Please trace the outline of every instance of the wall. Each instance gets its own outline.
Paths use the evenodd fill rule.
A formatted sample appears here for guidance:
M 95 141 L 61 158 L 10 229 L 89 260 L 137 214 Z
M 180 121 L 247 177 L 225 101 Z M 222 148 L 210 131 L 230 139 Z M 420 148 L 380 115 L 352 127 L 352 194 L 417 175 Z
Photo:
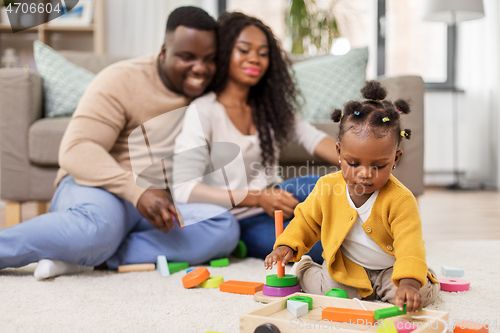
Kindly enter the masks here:
M 108 53 L 114 55 L 135 57 L 146 54 L 158 53 L 163 42 L 166 24 L 166 20 L 171 11 L 177 7 L 187 5 L 191 5 L 200 7 L 204 9 L 211 15 L 216 18 L 218 10 L 217 4 L 217 0 L 177 0 L 173 1 L 157 0 L 147 0 L 143 1 L 127 0 L 106 0 L 106 40 Z
M 465 91 L 457 94 L 458 104 L 457 111 L 459 119 L 458 159 L 459 165 L 459 170 L 464 172 L 462 184 L 466 187 L 474 188 L 481 187 L 498 187 L 500 173 L 498 169 L 499 161 L 498 127 L 499 99 L 500 92 L 499 79 L 499 61 L 500 57 L 499 48 L 500 33 L 498 23 L 500 16 L 500 6 L 497 0 L 484 0 L 485 12 L 485 17 L 479 20 L 464 22 L 460 23 L 458 30 L 457 71 L 457 85 Z M 451 116 L 451 93 L 427 92 L 425 98 L 425 170 L 427 174 L 426 184 L 445 184 L 450 183 L 453 166 L 453 150 Z M 432 52 L 432 50 L 423 50 L 423 52 Z

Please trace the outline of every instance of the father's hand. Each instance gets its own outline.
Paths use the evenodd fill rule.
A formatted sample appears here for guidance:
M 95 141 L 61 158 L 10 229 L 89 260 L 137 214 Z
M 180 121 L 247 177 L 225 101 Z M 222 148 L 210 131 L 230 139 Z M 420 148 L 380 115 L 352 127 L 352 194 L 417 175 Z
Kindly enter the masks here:
M 170 229 L 174 229 L 174 224 L 173 215 L 177 221 L 179 221 L 173 201 L 170 192 L 159 189 L 147 189 L 138 200 L 137 209 L 142 216 L 147 219 L 152 226 L 165 233 L 168 233 Z

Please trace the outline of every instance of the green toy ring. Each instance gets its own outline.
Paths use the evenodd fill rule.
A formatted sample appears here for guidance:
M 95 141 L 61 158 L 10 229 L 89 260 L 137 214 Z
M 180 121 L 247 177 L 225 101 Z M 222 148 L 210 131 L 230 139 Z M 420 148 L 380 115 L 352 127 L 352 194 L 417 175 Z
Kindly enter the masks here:
M 297 285 L 297 278 L 295 275 L 287 274 L 283 277 L 278 277 L 276 273 L 271 275 L 267 275 L 266 278 L 266 285 L 272 287 L 292 287 Z
M 330 289 L 326 294 L 326 296 L 342 298 L 348 298 L 348 296 L 346 292 L 342 289 Z
M 313 306 L 313 300 L 311 297 L 305 296 L 293 296 L 289 298 L 289 300 L 303 302 L 308 303 L 308 309 L 311 310 L 312 310 Z
M 245 258 L 247 255 L 247 248 L 245 243 L 241 240 L 239 240 L 239 241 L 236 248 L 235 249 L 232 253 L 232 255 L 238 258 Z

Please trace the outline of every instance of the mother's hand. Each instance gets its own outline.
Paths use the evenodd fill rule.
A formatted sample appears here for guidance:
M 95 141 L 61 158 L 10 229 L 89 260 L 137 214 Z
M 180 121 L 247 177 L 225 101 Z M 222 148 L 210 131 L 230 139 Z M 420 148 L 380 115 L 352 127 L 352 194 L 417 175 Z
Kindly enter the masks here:
M 158 229 L 165 233 L 168 233 L 170 229 L 174 229 L 174 223 L 173 216 L 179 221 L 175 207 L 170 193 L 164 190 L 158 189 L 148 189 L 141 196 L 137 204 L 137 209 L 142 216 L 147 219 L 150 224 L 157 229 Z
M 300 202 L 295 198 L 293 194 L 284 190 L 276 188 L 270 188 L 261 192 L 258 198 L 258 203 L 264 210 L 269 216 L 274 217 L 274 212 L 277 210 L 282 210 L 284 219 L 288 220 L 292 218 L 294 209 Z

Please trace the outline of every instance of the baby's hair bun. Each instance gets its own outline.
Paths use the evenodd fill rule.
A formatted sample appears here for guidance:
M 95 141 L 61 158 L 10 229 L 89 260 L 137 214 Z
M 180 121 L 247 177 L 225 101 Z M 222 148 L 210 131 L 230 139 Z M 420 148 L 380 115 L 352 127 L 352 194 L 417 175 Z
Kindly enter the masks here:
M 331 118 L 335 123 L 340 122 L 340 121 L 342 118 L 342 111 L 339 109 L 334 109 L 334 110 L 331 114 Z
M 411 136 L 411 130 L 409 129 L 404 129 L 405 134 L 404 137 L 409 140 Z
M 360 90 L 364 98 L 367 99 L 375 101 L 380 101 L 384 100 L 387 95 L 387 93 L 386 89 L 382 86 L 380 82 L 373 80 L 371 81 L 366 81 L 365 86 Z
M 410 113 L 410 107 L 408 102 L 402 99 L 399 99 L 395 101 L 394 104 L 398 111 L 404 114 L 406 114 Z
M 347 116 L 353 115 L 356 111 L 358 113 L 361 111 L 362 105 L 360 102 L 356 101 L 349 101 L 349 102 L 345 104 L 344 110 L 344 114 Z M 359 114 L 354 114 L 357 116 L 359 116 Z

